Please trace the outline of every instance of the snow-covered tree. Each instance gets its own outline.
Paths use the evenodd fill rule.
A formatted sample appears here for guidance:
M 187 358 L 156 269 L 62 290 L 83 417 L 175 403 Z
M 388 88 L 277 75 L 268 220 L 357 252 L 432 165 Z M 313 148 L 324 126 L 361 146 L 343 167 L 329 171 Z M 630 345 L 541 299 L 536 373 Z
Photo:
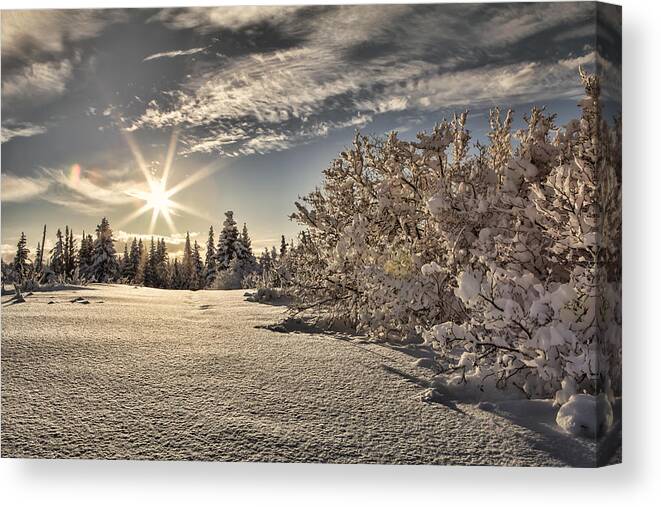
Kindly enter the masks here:
M 144 244 L 141 237 L 137 244 L 138 250 L 138 258 L 136 272 L 133 282 L 134 283 L 139 285 L 143 284 L 147 285 L 145 281 L 145 275 L 149 258 L 149 253 Z
M 120 274 L 125 283 L 130 283 L 133 273 L 128 246 L 128 242 L 124 244 L 124 249 L 122 257 L 119 264 L 120 266 Z
M 193 272 L 192 272 L 190 288 L 194 290 L 204 288 L 205 282 L 205 266 L 201 254 L 200 247 L 197 241 L 195 241 L 192 254 L 192 260 Z
M 214 233 L 212 225 L 209 230 L 208 239 L 206 244 L 205 265 L 205 286 L 208 287 L 212 285 L 217 271 L 216 266 L 216 255 Z
M 56 234 L 56 241 L 54 246 L 50 253 L 50 270 L 57 276 L 64 276 L 66 268 L 65 247 L 63 236 L 61 229 L 58 228 Z
M 244 223 L 241 234 L 237 241 L 236 252 L 236 256 L 241 265 L 241 268 L 245 276 L 257 270 L 257 262 L 252 250 L 251 241 L 246 223 Z
M 152 236 L 149 249 L 146 255 L 146 261 L 144 265 L 143 282 L 145 286 L 152 287 L 157 287 L 158 285 L 157 273 L 158 263 L 158 259 L 156 245 Z
M 190 233 L 186 232 L 186 237 L 183 256 L 180 268 L 183 281 L 183 288 L 192 288 L 196 283 L 193 262 L 193 253 L 190 238 Z
M 186 275 L 183 271 L 183 266 L 176 257 L 171 267 L 170 279 L 167 285 L 167 288 L 178 289 L 188 289 L 189 280 Z
M 103 217 L 101 222 L 96 229 L 96 238 L 93 245 L 92 263 L 89 272 L 92 279 L 98 282 L 109 282 L 114 280 L 118 274 L 119 268 L 111 228 L 107 218 Z
M 130 249 L 128 249 L 128 255 L 127 260 L 126 267 L 124 271 L 124 275 L 129 283 L 136 283 L 136 278 L 138 273 L 140 261 L 140 253 L 138 243 L 136 238 L 134 237 L 131 242 Z
M 85 235 L 83 230 L 80 246 L 78 253 L 78 264 L 81 277 L 85 279 L 91 279 L 92 274 L 91 273 L 93 261 L 94 249 L 94 243 L 91 235 Z
M 546 396 L 559 391 L 559 402 L 574 390 L 593 392 L 620 388 L 621 321 L 620 316 L 621 171 L 619 122 L 613 128 L 601 119 L 598 78 L 581 74 L 587 95 L 581 102 L 581 117 L 559 128 L 554 117 L 535 107 L 525 119 L 526 128 L 512 132 L 513 112 L 491 111 L 487 145 L 477 144 L 471 153 L 466 112 L 438 124 L 431 133 L 420 133 L 415 142 L 402 141 L 395 133 L 381 141 L 357 135 L 352 148 L 342 153 L 325 172 L 324 186 L 299 201 L 293 217 L 306 228 L 297 247 L 287 252 L 285 263 L 290 267 L 292 292 L 298 301 L 297 311 L 311 311 L 345 321 L 378 337 L 425 341 L 438 350 L 439 367 L 452 375 L 451 382 L 491 382 L 497 387 L 516 386 L 530 396 Z
M 43 258 L 43 250 L 41 244 L 42 243 L 38 241 L 35 254 L 35 259 L 34 268 L 36 272 L 40 272 L 41 270 L 41 264 L 39 260 Z
M 233 211 L 228 211 L 224 214 L 226 218 L 223 224 L 223 228 L 220 233 L 216 253 L 216 265 L 217 271 L 221 271 L 229 269 L 230 263 L 236 256 L 239 234 L 233 214 Z
M 17 248 L 13 263 L 13 271 L 17 279 L 17 283 L 22 283 L 30 274 L 32 270 L 32 265 L 29 256 L 30 251 L 27 247 L 27 241 L 25 233 L 22 231 L 17 245 Z
M 63 273 L 66 279 L 73 279 L 76 268 L 76 263 L 75 240 L 73 236 L 73 231 L 67 226 L 65 226 L 63 253 Z
M 164 238 L 162 238 L 157 242 L 156 253 L 156 287 L 163 288 L 167 288 L 168 284 L 169 274 L 168 272 L 169 258 Z
M 288 246 L 287 245 L 284 234 L 281 236 L 280 251 L 280 257 L 284 257 L 286 255 Z

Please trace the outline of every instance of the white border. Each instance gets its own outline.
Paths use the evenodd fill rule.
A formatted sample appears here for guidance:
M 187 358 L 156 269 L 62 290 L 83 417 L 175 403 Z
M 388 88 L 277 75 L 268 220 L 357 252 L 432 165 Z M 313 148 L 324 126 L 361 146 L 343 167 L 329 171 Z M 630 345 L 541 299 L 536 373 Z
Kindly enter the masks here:
M 622 0 L 624 19 L 624 243 L 625 361 L 624 465 L 597 470 L 553 469 L 519 469 L 488 467 L 465 467 L 263 464 L 7 460 L 0 460 L 0 500 L 5 505 L 195 505 L 206 501 L 226 505 L 368 505 L 437 506 L 468 505 L 511 506 L 515 505 L 592 506 L 650 505 L 661 498 L 659 440 L 661 417 L 658 400 L 660 343 L 659 266 L 661 255 L 659 209 L 661 202 L 660 159 L 661 131 L 659 56 L 661 49 L 659 3 L 640 0 Z M 175 1 L 139 0 L 136 4 L 126 1 L 92 1 L 0 0 L 1 9 L 60 7 L 72 8 L 242 4 L 218 0 Z M 248 1 L 244 4 L 369 3 L 376 2 L 308 2 Z

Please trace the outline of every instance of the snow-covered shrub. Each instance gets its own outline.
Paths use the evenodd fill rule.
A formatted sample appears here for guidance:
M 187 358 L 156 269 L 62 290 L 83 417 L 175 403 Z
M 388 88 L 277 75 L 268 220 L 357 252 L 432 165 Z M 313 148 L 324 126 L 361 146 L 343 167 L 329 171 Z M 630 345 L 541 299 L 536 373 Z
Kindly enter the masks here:
M 563 383 L 574 383 L 577 391 L 620 390 L 621 316 L 620 305 L 621 174 L 619 124 L 612 129 L 601 118 L 598 78 L 580 73 L 587 94 L 580 104 L 582 116 L 559 129 L 554 117 L 535 107 L 526 119 L 526 128 L 512 132 L 512 112 L 503 115 L 497 108 L 490 113 L 489 145 L 477 145 L 471 154 L 466 112 L 440 124 L 429 134 L 419 133 L 415 142 L 402 141 L 393 133 L 384 142 L 357 135 L 352 149 L 345 152 L 325 171 L 324 186 L 299 201 L 293 217 L 306 227 L 298 247 L 291 252 L 292 266 L 291 291 L 299 302 L 294 311 L 309 311 L 351 320 L 354 327 L 383 338 L 421 339 L 438 350 L 442 368 L 460 379 L 486 378 L 499 387 L 515 386 L 528 396 L 553 396 Z
M 244 274 L 241 263 L 237 258 L 233 258 L 229 263 L 227 269 L 219 270 L 216 276 L 214 283 L 213 288 L 221 290 L 229 290 L 242 288 L 242 283 L 244 276 Z
M 279 288 L 264 287 L 260 287 L 253 293 L 248 296 L 246 300 L 253 302 L 272 303 L 277 302 L 288 301 L 288 297 L 286 293 L 283 289 Z

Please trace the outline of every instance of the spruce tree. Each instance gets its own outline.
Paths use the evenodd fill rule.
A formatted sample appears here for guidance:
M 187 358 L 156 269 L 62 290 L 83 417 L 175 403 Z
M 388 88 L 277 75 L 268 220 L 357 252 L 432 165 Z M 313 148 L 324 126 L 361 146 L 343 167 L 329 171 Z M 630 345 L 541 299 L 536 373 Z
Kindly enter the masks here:
M 210 226 L 208 238 L 206 245 L 205 270 L 205 277 L 204 284 L 208 287 L 212 285 L 215 278 L 216 270 L 216 262 L 215 258 L 216 254 L 215 248 L 214 231 L 212 226 Z
M 17 249 L 14 261 L 14 269 L 19 283 L 22 283 L 26 279 L 30 272 L 31 267 L 29 257 L 29 250 L 27 247 L 27 241 L 25 233 L 21 231 L 21 235 L 17 245 Z
M 183 281 L 184 288 L 192 288 L 194 284 L 193 275 L 194 275 L 192 251 L 189 232 L 187 232 L 186 235 L 183 258 L 180 267 L 181 277 Z
M 261 273 L 262 272 L 268 271 L 270 269 L 271 259 L 269 251 L 265 246 L 264 250 L 260 256 L 259 261 L 259 265 Z
M 76 252 L 75 254 L 76 246 L 76 241 L 74 238 L 73 231 L 71 228 L 70 232 L 70 236 L 69 247 L 70 248 L 69 255 L 70 263 L 68 267 L 70 272 L 70 275 L 73 276 L 76 270 Z
M 156 253 L 156 262 L 155 266 L 156 272 L 156 287 L 162 288 L 166 288 L 168 284 L 168 254 L 164 239 L 163 237 L 157 242 Z
M 282 235 L 281 238 L 280 252 L 280 256 L 281 258 L 285 256 L 287 252 L 287 248 L 288 248 L 284 235 Z
M 129 283 L 136 283 L 136 278 L 138 273 L 140 261 L 140 253 L 138 244 L 136 238 L 134 237 L 131 243 L 128 262 L 129 266 L 127 274 Z
M 75 242 L 72 229 L 68 229 L 68 225 L 65 229 L 64 259 L 64 271 L 65 277 L 69 279 L 73 278 L 76 268 L 76 263 Z
M 143 280 L 144 285 L 150 287 L 156 287 L 156 276 L 158 259 L 157 258 L 157 252 L 153 237 L 152 237 L 144 269 Z
M 124 246 L 124 250 L 120 265 L 121 276 L 125 283 L 130 283 L 133 277 L 133 272 L 131 260 L 130 255 L 128 248 L 128 241 Z
M 192 280 L 191 289 L 198 289 L 203 288 L 204 272 L 205 267 L 201 257 L 200 248 L 199 244 L 195 240 L 194 244 L 192 256 L 193 272 L 193 276 Z
M 93 241 L 91 235 L 85 235 L 84 230 L 78 255 L 78 261 L 80 276 L 86 279 L 91 279 L 91 270 L 93 259 Z
M 68 267 L 69 269 L 70 262 L 69 253 L 70 255 L 69 238 L 70 240 L 69 233 L 69 229 L 68 225 L 65 227 L 63 249 L 63 273 L 66 279 L 69 275 Z
M 239 237 L 239 233 L 233 215 L 233 211 L 227 211 L 225 214 L 226 218 L 223 224 L 223 228 L 220 234 L 216 254 L 216 263 L 217 271 L 227 270 L 229 267 L 232 259 L 236 257 L 237 243 Z
M 246 224 L 244 222 L 242 232 L 237 242 L 236 252 L 236 256 L 240 264 L 243 276 L 245 276 L 256 270 L 257 266 L 256 260 L 251 247 L 251 242 Z
M 53 248 L 50 253 L 51 254 L 50 267 L 53 273 L 58 276 L 64 275 L 66 267 L 65 260 L 65 250 L 63 236 L 61 231 L 58 227 L 56 234 L 56 242 Z
M 42 250 L 41 244 L 42 243 L 38 242 L 36 250 L 35 259 L 35 269 L 36 273 L 41 271 L 39 259 L 41 259 L 43 255 Z
M 93 256 L 91 270 L 91 275 L 92 279 L 98 282 L 108 282 L 114 280 L 118 273 L 118 265 L 112 232 L 109 222 L 106 217 L 103 217 L 101 222 L 96 229 L 96 238 L 93 245 Z
M 186 288 L 186 280 L 182 271 L 182 267 L 177 258 L 175 258 L 173 263 L 171 273 L 171 277 L 168 286 L 174 289 L 182 289 Z

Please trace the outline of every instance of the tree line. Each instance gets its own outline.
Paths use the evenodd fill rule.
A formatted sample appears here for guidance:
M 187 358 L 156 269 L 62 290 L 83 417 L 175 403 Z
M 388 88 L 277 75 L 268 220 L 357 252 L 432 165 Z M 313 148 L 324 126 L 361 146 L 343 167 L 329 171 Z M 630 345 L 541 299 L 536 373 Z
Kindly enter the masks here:
M 213 226 L 209 229 L 204 256 L 200 245 L 196 240 L 192 242 L 187 231 L 182 258 L 170 257 L 165 239 L 152 237 L 148 242 L 136 236 L 125 242 L 123 255 L 116 252 L 113 232 L 108 219 L 104 217 L 96 228 L 95 235 L 83 233 L 79 241 L 74 238 L 73 230 L 67 225 L 63 231 L 57 228 L 55 245 L 45 253 L 47 227 L 44 226 L 42 239 L 37 244 L 34 260 L 30 255 L 26 235 L 21 233 L 13 261 L 8 263 L 2 261 L 2 283 L 13 283 L 29 288 L 44 284 L 62 283 L 115 282 L 159 288 L 196 290 L 205 288 L 232 289 L 262 285 L 274 286 L 281 283 L 278 268 L 290 248 L 283 234 L 279 251 L 274 247 L 270 250 L 266 249 L 257 257 L 253 251 L 247 224 L 239 232 L 233 211 L 226 211 L 224 222 L 216 244 Z

